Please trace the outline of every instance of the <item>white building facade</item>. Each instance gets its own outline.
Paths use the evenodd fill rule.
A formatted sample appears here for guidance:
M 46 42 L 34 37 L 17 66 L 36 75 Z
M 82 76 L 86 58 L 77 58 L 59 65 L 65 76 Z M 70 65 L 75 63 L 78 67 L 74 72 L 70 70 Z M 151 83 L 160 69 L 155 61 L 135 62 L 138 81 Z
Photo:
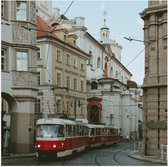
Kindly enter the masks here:
M 2 126 L 3 135 L 2 136 L 2 147 L 4 152 L 23 153 L 34 152 L 34 123 L 35 103 L 37 95 L 37 58 L 36 35 L 36 31 L 29 31 L 26 27 L 36 28 L 35 20 L 36 12 L 36 5 L 34 1 L 1 1 L 1 85 L 2 83 L 1 92 L 1 97 L 2 121 L 6 121 L 6 125 Z
M 76 17 L 73 19 L 63 19 L 57 27 L 66 27 L 70 34 L 74 34 L 78 37 L 76 42 L 77 46 L 83 50 L 90 55 L 90 59 L 87 65 L 87 89 L 88 95 L 87 114 L 87 118 L 90 123 L 98 123 L 116 126 L 120 131 L 125 138 L 127 134 L 133 139 L 138 137 L 138 124 L 139 120 L 142 121 L 142 112 L 140 108 L 138 108 L 139 98 L 140 94 L 140 90 L 135 82 L 131 81 L 132 74 L 125 68 L 121 62 L 121 53 L 122 47 L 114 41 L 109 38 L 110 34 L 109 28 L 106 25 L 106 21 L 105 19 L 104 24 L 100 31 L 100 38 L 101 39 L 97 40 L 88 33 L 84 23 L 85 17 Z M 60 13 L 59 9 L 55 9 L 57 10 L 55 18 L 60 18 Z M 50 23 L 54 25 L 54 20 Z M 54 16 L 51 17 L 54 18 Z

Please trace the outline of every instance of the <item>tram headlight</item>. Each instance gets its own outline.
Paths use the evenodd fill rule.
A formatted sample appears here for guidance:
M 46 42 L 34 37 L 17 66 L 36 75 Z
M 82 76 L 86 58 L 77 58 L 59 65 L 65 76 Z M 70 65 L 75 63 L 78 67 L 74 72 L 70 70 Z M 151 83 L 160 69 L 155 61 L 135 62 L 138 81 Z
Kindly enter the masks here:
M 54 143 L 53 148 L 56 148 L 56 145 Z
M 41 147 L 39 143 L 37 146 L 37 148 L 40 148 Z
M 63 150 L 64 147 L 64 143 L 61 143 L 62 147 Z

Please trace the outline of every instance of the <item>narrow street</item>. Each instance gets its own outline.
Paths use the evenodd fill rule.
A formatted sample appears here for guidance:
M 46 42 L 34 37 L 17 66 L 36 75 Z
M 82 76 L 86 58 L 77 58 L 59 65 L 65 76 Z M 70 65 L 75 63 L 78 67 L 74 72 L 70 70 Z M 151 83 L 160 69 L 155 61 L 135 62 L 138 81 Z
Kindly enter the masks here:
M 35 165 L 44 166 L 42 165 L 49 166 L 125 166 L 129 165 L 138 166 L 163 166 L 163 164 L 160 164 L 134 159 L 128 156 L 129 153 L 134 150 L 133 145 L 133 143 L 120 143 L 114 146 L 106 147 L 105 147 L 88 150 L 73 156 L 62 158 L 57 159 L 53 158 L 47 158 L 40 161 L 35 157 L 19 158 L 2 159 L 2 165 L 15 165 L 19 166 L 24 165 Z

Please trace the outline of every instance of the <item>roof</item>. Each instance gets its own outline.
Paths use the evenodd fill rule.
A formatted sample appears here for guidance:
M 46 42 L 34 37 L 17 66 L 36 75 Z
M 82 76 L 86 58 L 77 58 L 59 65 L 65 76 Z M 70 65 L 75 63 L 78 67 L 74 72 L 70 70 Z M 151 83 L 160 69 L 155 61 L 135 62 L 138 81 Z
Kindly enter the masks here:
M 137 83 L 134 81 L 128 80 L 127 83 L 127 87 L 130 88 L 138 88 Z
M 37 30 L 37 37 L 46 36 L 47 35 L 51 35 L 51 32 L 55 29 L 48 25 L 47 24 L 40 16 L 36 16 L 36 20 Z
M 99 41 L 101 44 L 114 44 L 118 45 L 116 41 L 111 39 L 107 37 L 103 37 L 105 38 L 100 38 Z

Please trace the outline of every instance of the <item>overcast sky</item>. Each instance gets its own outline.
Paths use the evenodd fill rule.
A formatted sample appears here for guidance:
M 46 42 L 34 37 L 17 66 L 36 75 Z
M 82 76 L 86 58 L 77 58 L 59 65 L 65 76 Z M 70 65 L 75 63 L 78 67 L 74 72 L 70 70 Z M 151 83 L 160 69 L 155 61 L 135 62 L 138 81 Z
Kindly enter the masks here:
M 144 48 L 143 42 L 139 42 L 133 41 L 131 42 L 123 38 L 126 37 L 130 37 L 134 39 L 143 40 L 144 35 L 143 32 L 143 21 L 140 17 L 139 13 L 143 11 L 148 5 L 148 1 L 146 0 L 137 1 L 137 0 L 128 1 L 124 0 L 123 1 L 119 0 L 115 1 L 113 0 L 103 1 L 99 1 L 91 0 L 89 1 L 75 0 L 72 5 L 67 12 L 65 16 L 69 19 L 73 19 L 74 17 L 79 16 L 85 17 L 85 26 L 89 29 L 87 30 L 95 39 L 99 39 L 99 32 L 104 23 L 103 21 L 106 17 L 106 24 L 110 30 L 110 38 L 114 40 L 123 47 L 121 54 L 121 61 L 133 75 L 132 80 L 136 81 L 138 85 L 142 85 L 144 76 L 144 52 L 140 53 Z M 68 7 L 72 1 L 66 0 L 57 1 L 59 0 L 53 0 L 52 4 L 53 8 L 57 6 L 60 10 L 61 14 L 64 14 Z

